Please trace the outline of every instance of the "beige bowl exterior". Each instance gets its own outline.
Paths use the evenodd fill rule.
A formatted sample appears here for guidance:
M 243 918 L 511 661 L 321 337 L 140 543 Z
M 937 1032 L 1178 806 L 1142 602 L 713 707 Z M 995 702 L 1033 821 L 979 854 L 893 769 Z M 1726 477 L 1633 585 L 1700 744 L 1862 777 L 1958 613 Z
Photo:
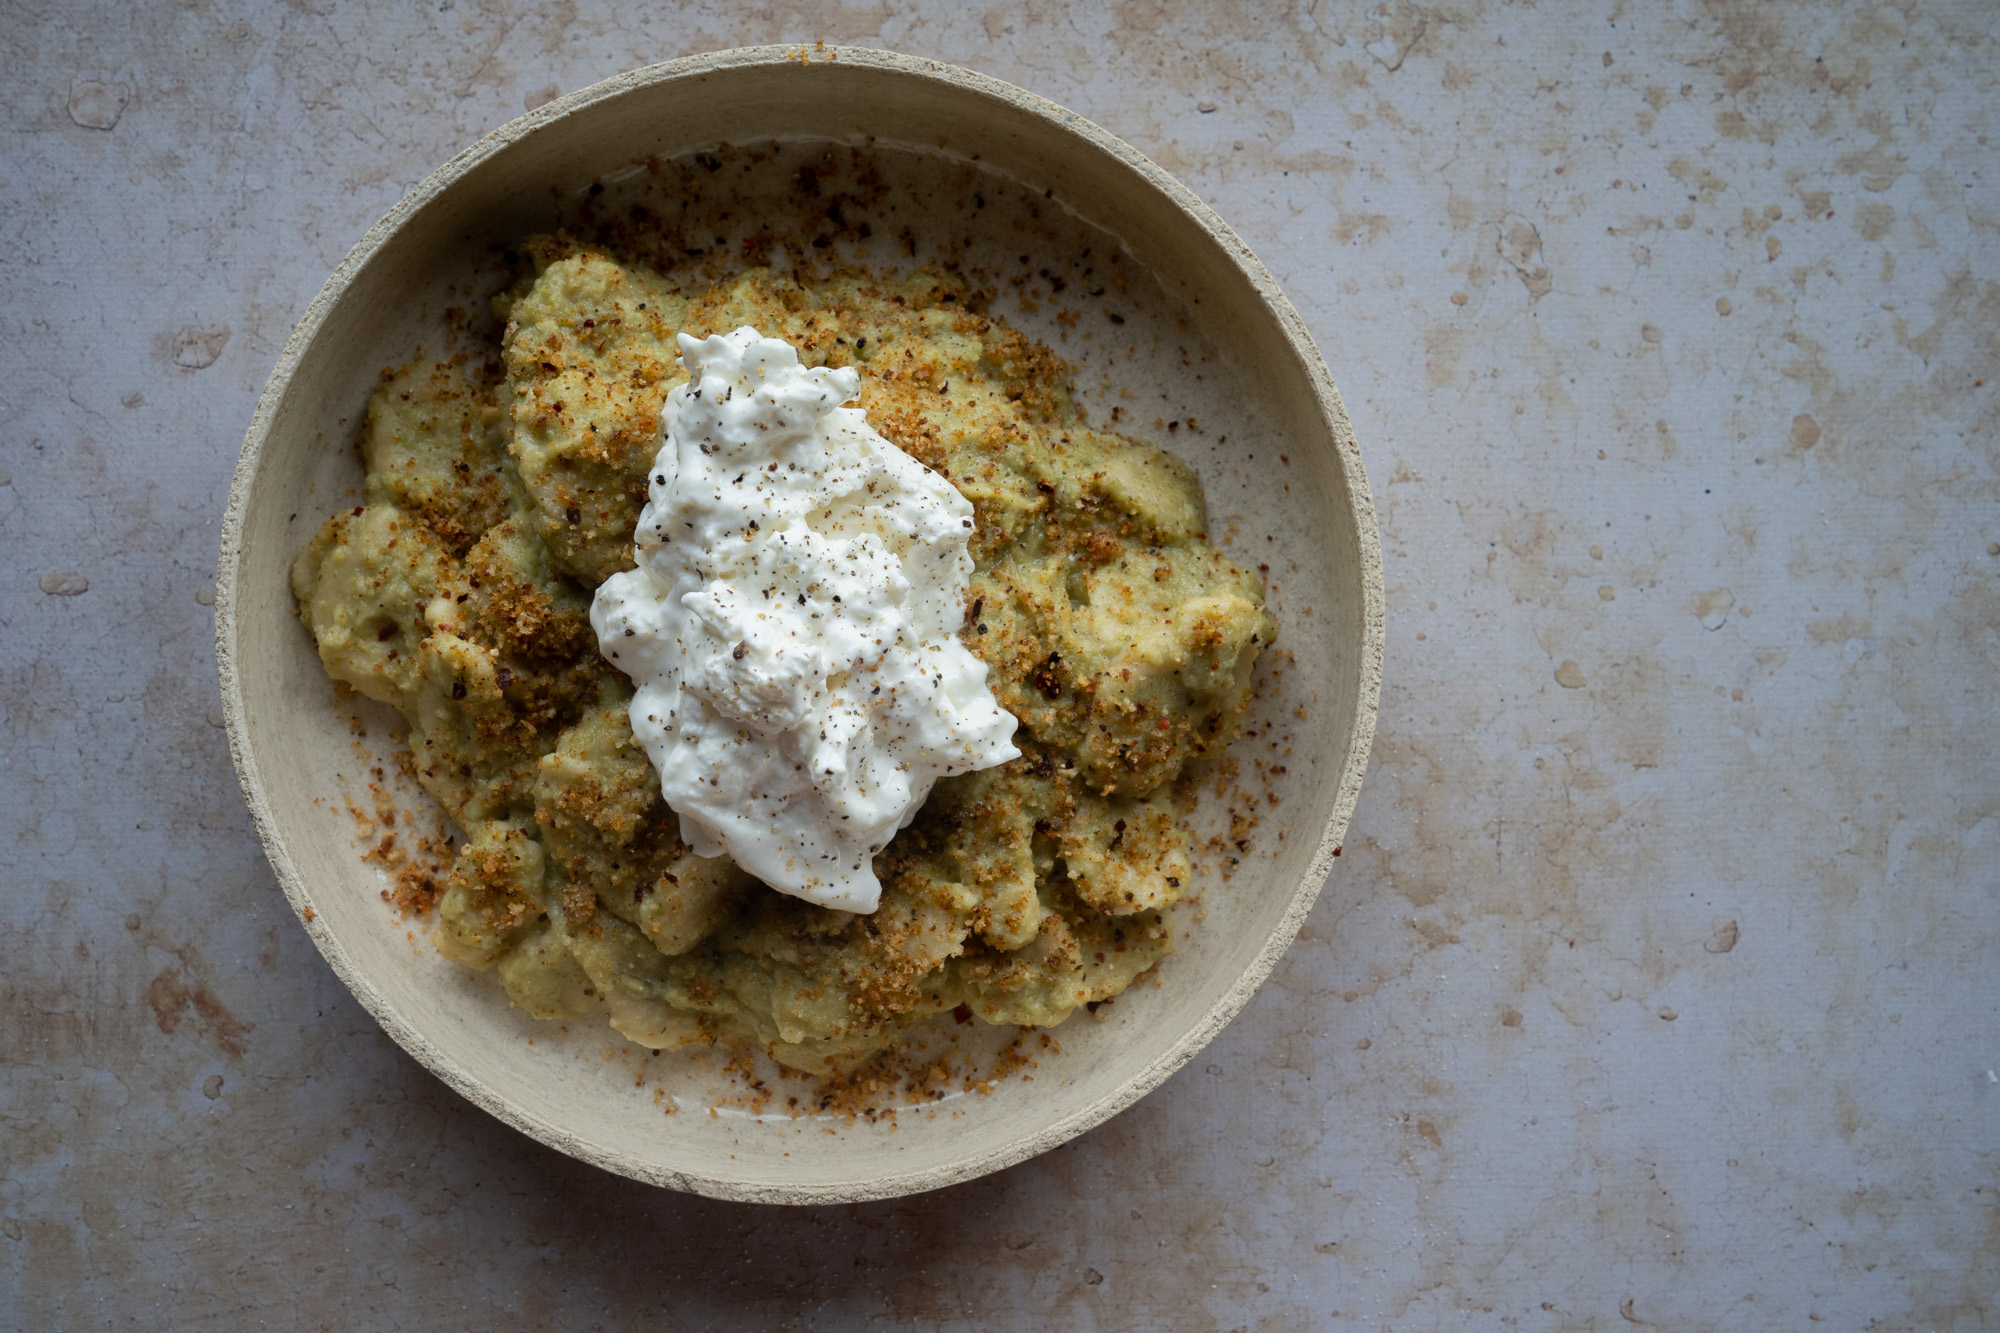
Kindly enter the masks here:
M 230 496 L 220 555 L 216 623 L 222 697 L 234 762 L 273 869 L 295 911 L 336 974 L 397 1043 L 461 1094 L 513 1127 L 586 1162 L 644 1181 L 720 1198 L 806 1204 L 891 1197 L 957 1183 L 1029 1158 L 1097 1125 L 1163 1082 L 1238 1013 L 1289 946 L 1331 869 L 1358 793 L 1372 737 L 1383 653 L 1382 560 L 1370 495 L 1343 403 L 1300 318 L 1259 261 L 1221 220 L 1169 174 L 1094 124 L 1023 90 L 952 66 L 874 51 L 767 47 L 723 52 L 637 70 L 561 99 L 486 136 L 424 180 L 364 237 L 329 280 L 286 344 L 250 424 Z M 1296 661 L 1318 699 L 1294 746 L 1319 756 L 1311 789 L 1288 796 L 1289 846 L 1242 867 L 1229 889 L 1232 911 L 1211 913 L 1196 953 L 1173 959 L 1141 1018 L 1106 1036 L 1066 1024 L 1061 1056 L 1044 1060 L 1036 1081 L 954 1104 L 960 1114 L 788 1136 L 748 1117 L 665 1116 L 640 1096 L 614 1097 L 557 1043 L 528 1044 L 529 1026 L 488 978 L 460 977 L 386 924 L 377 873 L 357 858 L 353 825 L 327 781 L 352 750 L 315 714 L 329 687 L 292 607 L 288 564 L 329 508 L 330 422 L 355 417 L 379 366 L 404 357 L 415 335 L 407 308 L 471 237 L 518 235 L 544 220 L 552 185 L 576 188 L 643 155 L 673 156 L 725 141 L 800 134 L 926 141 L 1048 188 L 1172 284 L 1202 330 L 1256 375 L 1294 459 L 1286 475 L 1304 497 L 1309 520 L 1285 539 L 1315 549 L 1330 586 L 1312 588 L 1315 623 L 1333 646 Z

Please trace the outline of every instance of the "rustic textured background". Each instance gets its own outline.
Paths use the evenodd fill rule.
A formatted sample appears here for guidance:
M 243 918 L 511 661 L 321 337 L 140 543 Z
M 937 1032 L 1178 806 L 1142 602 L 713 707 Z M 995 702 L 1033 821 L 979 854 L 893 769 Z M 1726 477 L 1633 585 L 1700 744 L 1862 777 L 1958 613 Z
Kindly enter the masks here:
M 1723 2 L 1498 9 L 1395 3 L 657 6 L 555 3 L 65 5 L 0 2 L 0 224 L 12 263 L 0 302 L 0 693 L 6 892 L 0 903 L 0 1320 L 16 1326 L 964 1327 L 1989 1329 L 2000 1321 L 2000 743 L 1999 191 L 1993 177 L 1997 61 L 1987 6 Z M 822 38 L 945 58 L 1021 84 L 1090 116 L 1182 176 L 1246 236 L 1299 304 L 1344 389 L 1372 472 L 1388 556 L 1391 645 L 1375 763 L 1338 872 L 1276 979 L 1212 1048 L 1159 1092 L 1082 1141 L 989 1180 L 905 1202 L 798 1213 L 713 1204 L 600 1175 L 500 1128 L 399 1053 L 345 994 L 283 907 L 235 790 L 215 699 L 210 606 L 219 517 L 244 423 L 288 329 L 351 242 L 429 168 L 520 110 L 633 65 L 723 46 Z

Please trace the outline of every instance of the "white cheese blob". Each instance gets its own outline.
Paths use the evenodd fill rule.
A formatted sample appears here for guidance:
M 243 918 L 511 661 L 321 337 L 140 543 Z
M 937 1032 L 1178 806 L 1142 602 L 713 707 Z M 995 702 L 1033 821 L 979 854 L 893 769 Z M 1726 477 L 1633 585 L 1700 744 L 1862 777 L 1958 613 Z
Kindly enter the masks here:
M 985 665 L 956 638 L 970 575 L 973 508 L 954 488 L 872 430 L 860 409 L 841 406 L 859 393 L 858 371 L 803 368 L 793 347 L 746 326 L 724 336 L 678 339 L 689 381 L 671 392 L 662 413 L 664 436 L 635 535 L 637 569 L 608 578 L 597 591 L 590 616 L 603 654 L 636 683 L 630 722 L 696 855 L 725 855 L 771 887 L 826 907 L 870 913 L 881 895 L 871 859 L 913 818 L 939 776 L 992 767 L 1015 757 L 1015 718 L 1000 708 L 987 685 Z

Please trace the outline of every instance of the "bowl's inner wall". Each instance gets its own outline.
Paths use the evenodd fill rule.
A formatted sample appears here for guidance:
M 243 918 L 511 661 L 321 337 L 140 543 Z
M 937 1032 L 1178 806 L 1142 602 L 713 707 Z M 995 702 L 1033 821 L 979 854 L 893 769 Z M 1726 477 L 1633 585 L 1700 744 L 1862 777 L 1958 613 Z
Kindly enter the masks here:
M 314 910 L 316 936 L 336 968 L 396 1037 L 462 1091 L 547 1140 L 650 1179 L 725 1193 L 738 1181 L 869 1193 L 888 1180 L 1023 1143 L 1092 1111 L 1197 1031 L 1267 946 L 1311 867 L 1349 750 L 1361 688 L 1364 603 L 1361 536 L 1339 448 L 1304 364 L 1260 292 L 1219 243 L 1135 170 L 1084 139 L 996 96 L 860 64 L 749 64 L 692 78 L 635 83 L 491 153 L 400 224 L 321 313 L 275 405 L 245 499 L 235 598 L 235 673 L 242 697 L 247 768 L 268 799 L 280 872 Z M 1031 311 L 1005 293 L 994 308 L 1077 363 L 1079 396 L 1101 425 L 1113 403 L 1128 405 L 1121 428 L 1168 445 L 1203 473 L 1213 536 L 1241 563 L 1268 565 L 1287 663 L 1268 661 L 1253 737 L 1238 743 L 1244 786 L 1262 805 L 1254 843 L 1211 853 L 1200 899 L 1156 988 L 1137 988 L 1096 1022 L 1079 1017 L 1057 1031 L 1061 1055 L 1043 1054 L 1034 1076 L 881 1126 L 706 1113 L 723 1081 L 681 1057 L 603 1058 L 626 1044 L 594 1020 L 562 1033 L 510 1011 L 495 983 L 444 963 L 379 901 L 380 872 L 361 862 L 344 796 L 363 791 L 385 746 L 381 727 L 357 743 L 291 606 L 288 565 L 323 517 L 358 493 L 358 423 L 379 370 L 439 341 L 444 309 L 462 304 L 495 250 L 549 224 L 596 179 L 630 177 L 633 161 L 797 134 L 799 128 L 856 144 L 873 136 L 886 173 L 934 182 L 944 160 L 975 158 L 992 194 L 1046 191 L 1043 235 L 1009 232 L 995 244 L 1029 252 L 1032 268 L 1069 259 L 1094 226 L 1113 236 L 1166 290 L 1129 290 L 1118 337 L 1058 342 L 1057 304 Z M 1199 415 L 1203 429 L 1168 437 L 1153 421 Z M 1227 827 L 1226 799 L 1207 797 L 1202 818 L 1214 832 Z M 663 1083 L 678 1091 L 684 1114 L 665 1115 L 650 1090 Z M 891 145 L 920 126 L 928 143 L 921 154 Z M 1253 759 L 1286 771 L 1260 779 Z M 987 217 L 959 229 L 976 239 Z

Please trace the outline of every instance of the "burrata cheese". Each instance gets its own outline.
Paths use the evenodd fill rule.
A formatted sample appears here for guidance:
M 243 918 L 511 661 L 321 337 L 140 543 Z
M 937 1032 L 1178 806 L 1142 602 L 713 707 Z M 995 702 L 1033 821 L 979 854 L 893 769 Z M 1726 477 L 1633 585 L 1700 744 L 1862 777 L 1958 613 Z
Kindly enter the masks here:
M 669 394 L 662 415 L 664 435 L 635 534 L 636 569 L 611 576 L 597 590 L 590 615 L 603 655 L 635 682 L 629 717 L 692 850 L 703 856 L 726 855 L 770 887 L 826 907 L 870 913 L 881 895 L 871 859 L 913 818 L 939 777 L 991 767 L 1015 758 L 1016 719 L 995 702 L 983 663 L 957 640 L 970 575 L 974 508 L 951 485 L 876 433 L 851 402 L 860 390 L 857 370 L 804 368 L 792 346 L 745 326 L 723 336 L 677 338 L 689 380 Z

